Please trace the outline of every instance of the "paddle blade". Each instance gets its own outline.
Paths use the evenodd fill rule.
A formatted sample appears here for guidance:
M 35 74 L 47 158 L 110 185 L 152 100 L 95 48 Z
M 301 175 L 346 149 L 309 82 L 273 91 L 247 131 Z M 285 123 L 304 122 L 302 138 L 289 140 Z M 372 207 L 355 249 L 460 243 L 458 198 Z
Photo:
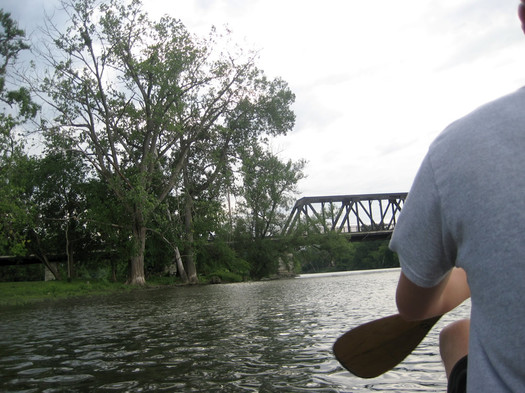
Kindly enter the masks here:
M 396 314 L 363 324 L 349 331 L 336 340 L 333 347 L 334 354 L 338 361 L 351 373 L 362 378 L 374 378 L 392 369 L 402 361 L 416 348 L 438 320 L 440 316 L 420 321 L 406 321 L 400 315 Z

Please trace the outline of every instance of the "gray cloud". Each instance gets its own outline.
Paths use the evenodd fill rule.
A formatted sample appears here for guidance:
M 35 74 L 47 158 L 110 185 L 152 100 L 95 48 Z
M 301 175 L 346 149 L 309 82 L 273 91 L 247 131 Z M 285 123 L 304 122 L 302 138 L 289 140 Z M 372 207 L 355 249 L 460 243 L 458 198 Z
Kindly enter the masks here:
M 431 6 L 426 14 L 428 31 L 451 37 L 452 42 L 449 54 L 441 63 L 436 65 L 437 71 L 460 65 L 473 62 L 485 57 L 493 56 L 510 46 L 516 44 L 521 44 L 523 40 L 519 22 L 517 16 L 517 9 L 518 1 L 507 1 L 477 0 L 451 9 L 442 7 L 437 1 Z
M 21 29 L 25 30 L 27 36 L 29 36 L 35 32 L 38 27 L 43 25 L 46 15 L 52 15 L 59 6 L 59 0 L 28 0 L 24 1 L 18 0 L 4 0 L 1 7 L 5 12 L 9 12 L 13 19 L 17 21 Z

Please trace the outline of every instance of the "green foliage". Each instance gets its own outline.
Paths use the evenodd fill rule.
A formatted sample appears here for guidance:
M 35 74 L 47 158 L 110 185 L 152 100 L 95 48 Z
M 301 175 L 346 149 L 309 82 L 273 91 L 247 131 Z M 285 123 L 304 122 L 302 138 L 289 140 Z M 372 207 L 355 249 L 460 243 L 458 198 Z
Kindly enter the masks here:
M 296 254 L 300 261 L 302 272 L 307 273 L 334 271 L 361 270 L 381 268 L 398 267 L 399 263 L 395 254 L 388 249 L 388 240 L 382 240 L 358 242 L 351 242 L 344 236 L 336 234 L 327 234 L 323 235 L 310 236 Z
M 244 221 L 239 221 L 238 224 L 244 225 L 244 231 L 248 232 L 252 237 L 261 239 L 266 237 L 278 235 L 286 217 L 286 213 L 297 191 L 297 184 L 304 176 L 302 171 L 305 165 L 304 161 L 293 162 L 290 160 L 286 162 L 281 161 L 278 157 L 266 151 L 259 144 L 253 144 L 244 152 L 241 170 L 243 183 L 241 195 L 243 199 L 240 203 L 241 211 L 245 213 Z
M 19 83 L 13 81 L 13 74 L 9 72 L 11 71 L 17 59 L 20 52 L 29 49 L 29 45 L 25 41 L 25 32 L 18 28 L 17 22 L 12 19 L 10 14 L 0 9 L 0 101 L 6 104 L 11 108 L 15 106 L 18 108 L 18 113 L 5 115 L 5 110 L 0 118 L 0 127 L 4 132 L 12 129 L 14 125 L 18 124 L 18 119 L 27 119 L 35 116 L 39 108 L 31 99 L 30 90 L 24 86 L 19 86 Z M 19 89 L 10 89 L 10 86 L 15 86 Z
M 125 291 L 129 291 L 130 287 L 115 283 L 109 283 L 105 281 L 94 281 L 77 280 L 70 282 L 61 281 L 33 282 L 0 282 L 0 306 L 10 306 L 19 305 L 48 300 L 55 300 L 81 296 L 105 295 Z
M 388 247 L 388 241 L 366 241 L 356 244 L 356 260 L 358 260 L 357 268 L 361 269 L 374 268 L 384 268 L 399 267 L 399 262 L 396 254 L 391 251 Z
M 10 14 L 0 10 L 0 103 L 5 104 L 0 113 L 0 254 L 21 255 L 25 253 L 28 240 L 24 230 L 31 222 L 29 213 L 31 206 L 21 197 L 25 191 L 27 175 L 24 170 L 30 160 L 23 154 L 24 143 L 17 137 L 16 128 L 29 118 L 35 116 L 38 106 L 32 102 L 28 89 L 14 80 L 14 67 L 20 52 L 30 48 L 25 42 L 25 34 L 23 30 L 19 29 L 16 22 L 11 18 Z
M 244 260 L 249 261 L 250 267 L 250 277 L 257 279 L 273 276 L 278 274 L 279 264 L 279 257 L 283 254 L 284 250 L 280 249 L 279 242 L 268 239 L 251 239 L 247 238 L 241 239 L 239 238 L 235 243 L 235 248 L 238 255 Z
M 31 243 L 27 233 L 27 229 L 35 224 L 35 208 L 30 196 L 32 190 L 33 170 L 35 166 L 35 161 L 22 154 L 21 152 L 17 152 L 9 157 L 4 163 L 3 170 L 0 175 L 0 182 L 5 183 L 0 189 L 0 253 L 3 255 L 24 255 L 27 251 Z
M 6 265 L 0 267 L 0 282 L 6 282 L 13 281 L 11 282 L 32 281 L 41 281 L 44 276 L 44 266 L 41 264 L 31 264 L 27 265 Z
M 202 275 L 204 280 L 209 283 L 226 283 L 241 282 L 246 280 L 246 276 L 229 271 L 227 268 L 222 268 L 213 271 L 206 275 Z
M 5 75 L 5 69 L 6 65 L 16 59 L 20 51 L 29 49 L 29 46 L 24 42 L 25 32 L 19 29 L 17 23 L 11 18 L 10 14 L 0 9 L 0 54 L 3 59 L 3 63 L 0 68 L 1 73 Z M 0 89 L 5 86 L 0 85 Z
M 162 276 L 164 273 L 165 267 L 171 264 L 174 260 L 174 256 L 169 247 L 166 246 L 165 241 L 154 233 L 153 233 L 148 236 L 148 240 L 145 251 L 145 266 L 147 277 L 158 276 Z
M 224 242 L 218 239 L 200 247 L 197 254 L 199 271 L 202 275 L 210 278 L 215 276 L 221 279 L 221 281 L 241 281 L 249 278 L 250 268 L 250 264 L 245 260 L 238 256 L 234 249 Z
M 329 233 L 325 235 L 318 235 L 310 236 L 303 241 L 303 245 L 298 252 L 298 257 L 301 263 L 301 270 L 303 273 L 310 272 L 316 272 L 342 270 L 351 270 L 352 266 L 354 251 L 354 246 L 343 237 L 333 233 Z

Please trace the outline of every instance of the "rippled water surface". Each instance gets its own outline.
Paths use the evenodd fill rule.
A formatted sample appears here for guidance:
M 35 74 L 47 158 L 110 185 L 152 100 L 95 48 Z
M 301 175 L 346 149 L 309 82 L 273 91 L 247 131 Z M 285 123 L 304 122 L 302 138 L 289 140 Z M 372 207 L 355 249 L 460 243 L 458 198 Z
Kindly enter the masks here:
M 378 378 L 366 380 L 355 377 L 341 368 L 331 353 L 331 347 L 336 338 L 349 329 L 367 321 L 395 313 L 393 295 L 399 271 L 389 271 L 356 273 L 333 276 L 307 276 L 290 280 L 150 290 L 115 296 L 55 303 L 51 305 L 32 306 L 2 311 L 0 330 L 0 392 L 83 392 L 87 391 L 128 392 L 166 391 L 175 392 L 446 392 L 445 377 L 438 353 L 437 338 L 440 327 L 454 319 L 469 315 L 468 303 L 442 319 L 415 352 L 395 369 Z

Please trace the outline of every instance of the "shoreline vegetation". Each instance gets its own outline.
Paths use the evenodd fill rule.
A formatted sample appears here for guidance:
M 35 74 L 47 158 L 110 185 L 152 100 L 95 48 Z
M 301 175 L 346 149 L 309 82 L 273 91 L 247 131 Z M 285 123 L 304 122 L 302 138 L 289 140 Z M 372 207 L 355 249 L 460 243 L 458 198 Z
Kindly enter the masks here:
M 123 293 L 138 290 L 145 290 L 165 286 L 175 285 L 174 280 L 171 284 L 159 282 L 159 283 L 152 282 L 145 286 L 132 285 L 116 282 L 111 282 L 100 280 L 74 280 L 70 282 L 66 281 L 30 281 L 8 282 L 0 282 L 0 307 L 22 306 L 26 305 L 51 301 L 90 297 L 95 296 L 110 295 L 116 293 Z
M 70 281 L 30 281 L 0 282 L 0 308 L 6 308 L 52 302 L 61 300 L 85 298 L 153 289 L 162 288 L 172 288 L 176 286 L 188 286 L 176 278 L 162 277 L 149 278 L 147 285 L 132 285 L 121 282 L 112 282 L 105 280 L 92 280 L 78 279 Z M 372 271 L 381 272 L 394 269 L 395 268 L 374 268 L 358 270 L 336 271 L 330 271 L 314 273 L 274 276 L 261 279 L 261 281 L 266 281 L 279 279 L 306 278 L 315 275 L 331 275 L 358 274 L 364 271 Z M 198 285 L 218 284 L 222 281 L 206 280 Z M 233 281 L 224 281 L 225 284 Z
M 166 288 L 190 285 L 182 283 L 180 280 L 173 278 L 159 277 L 149 279 L 146 285 L 134 285 L 121 282 L 112 282 L 105 280 L 94 280 L 76 279 L 69 282 L 64 280 L 59 281 L 55 280 L 49 281 L 30 281 L 0 282 L 0 308 L 29 305 L 39 303 L 77 298 L 83 298 L 95 296 L 100 296 L 159 288 Z M 214 284 L 221 283 L 219 281 L 210 280 L 197 285 Z M 291 278 L 291 276 L 285 276 L 277 278 Z

